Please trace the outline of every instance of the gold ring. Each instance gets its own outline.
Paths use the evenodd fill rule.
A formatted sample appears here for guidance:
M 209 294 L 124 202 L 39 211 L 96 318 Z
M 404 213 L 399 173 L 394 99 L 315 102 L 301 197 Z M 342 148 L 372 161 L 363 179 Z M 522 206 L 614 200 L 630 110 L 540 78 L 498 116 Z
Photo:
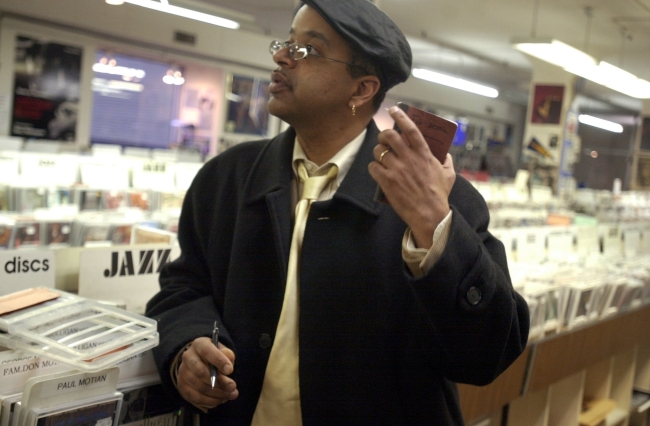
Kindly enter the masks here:
M 391 152 L 391 149 L 386 149 L 380 154 L 379 158 L 379 162 L 383 165 L 383 157 L 389 152 Z

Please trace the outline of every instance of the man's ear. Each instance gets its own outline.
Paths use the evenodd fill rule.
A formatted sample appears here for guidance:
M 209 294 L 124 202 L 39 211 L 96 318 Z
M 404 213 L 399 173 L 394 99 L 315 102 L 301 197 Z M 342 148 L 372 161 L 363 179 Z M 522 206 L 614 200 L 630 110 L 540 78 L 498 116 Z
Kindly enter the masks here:
M 375 95 L 379 90 L 380 86 L 380 82 L 378 77 L 371 75 L 360 77 L 356 80 L 356 90 L 350 99 L 350 104 L 354 104 L 356 107 L 360 107 L 367 103 L 371 103 Z

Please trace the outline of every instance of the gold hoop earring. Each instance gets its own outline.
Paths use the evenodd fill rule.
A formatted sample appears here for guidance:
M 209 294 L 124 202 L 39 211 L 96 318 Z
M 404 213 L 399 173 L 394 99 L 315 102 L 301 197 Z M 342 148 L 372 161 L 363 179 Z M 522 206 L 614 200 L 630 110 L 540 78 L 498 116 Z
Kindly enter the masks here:
M 352 110 L 352 116 L 355 116 L 356 112 L 356 108 L 354 104 L 353 103 L 351 108 Z

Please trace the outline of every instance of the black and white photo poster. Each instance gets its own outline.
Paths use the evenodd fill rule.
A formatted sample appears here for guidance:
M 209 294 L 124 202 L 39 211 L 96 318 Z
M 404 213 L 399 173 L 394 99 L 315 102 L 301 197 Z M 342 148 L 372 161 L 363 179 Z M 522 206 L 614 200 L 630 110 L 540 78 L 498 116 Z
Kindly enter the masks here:
M 44 41 L 18 35 L 16 41 L 14 72 L 14 96 L 11 127 L 11 136 L 41 139 L 74 141 L 76 137 L 77 114 L 79 101 L 82 48 Z

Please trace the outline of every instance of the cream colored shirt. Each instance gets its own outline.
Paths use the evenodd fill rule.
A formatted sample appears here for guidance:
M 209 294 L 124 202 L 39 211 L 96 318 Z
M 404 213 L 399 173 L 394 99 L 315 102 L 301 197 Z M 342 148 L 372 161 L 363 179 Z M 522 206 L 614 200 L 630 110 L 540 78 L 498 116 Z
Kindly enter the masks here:
M 339 170 L 336 180 L 331 182 L 320 194 L 319 201 L 331 199 L 350 169 L 365 138 L 367 130 L 364 129 L 358 136 L 345 146 L 333 157 L 327 162 L 319 167 L 314 163 L 307 159 L 305 152 L 296 138 L 294 143 L 293 158 L 294 179 L 293 204 L 297 204 L 297 197 L 301 190 L 296 167 L 297 160 L 303 160 L 310 176 L 316 176 L 326 174 L 330 164 L 336 164 Z M 446 246 L 452 221 L 452 212 L 450 211 L 436 229 L 433 236 L 433 245 L 429 250 L 417 248 L 415 244 L 409 227 L 406 231 L 402 242 L 402 256 L 414 277 L 421 277 L 429 271 L 440 257 Z

